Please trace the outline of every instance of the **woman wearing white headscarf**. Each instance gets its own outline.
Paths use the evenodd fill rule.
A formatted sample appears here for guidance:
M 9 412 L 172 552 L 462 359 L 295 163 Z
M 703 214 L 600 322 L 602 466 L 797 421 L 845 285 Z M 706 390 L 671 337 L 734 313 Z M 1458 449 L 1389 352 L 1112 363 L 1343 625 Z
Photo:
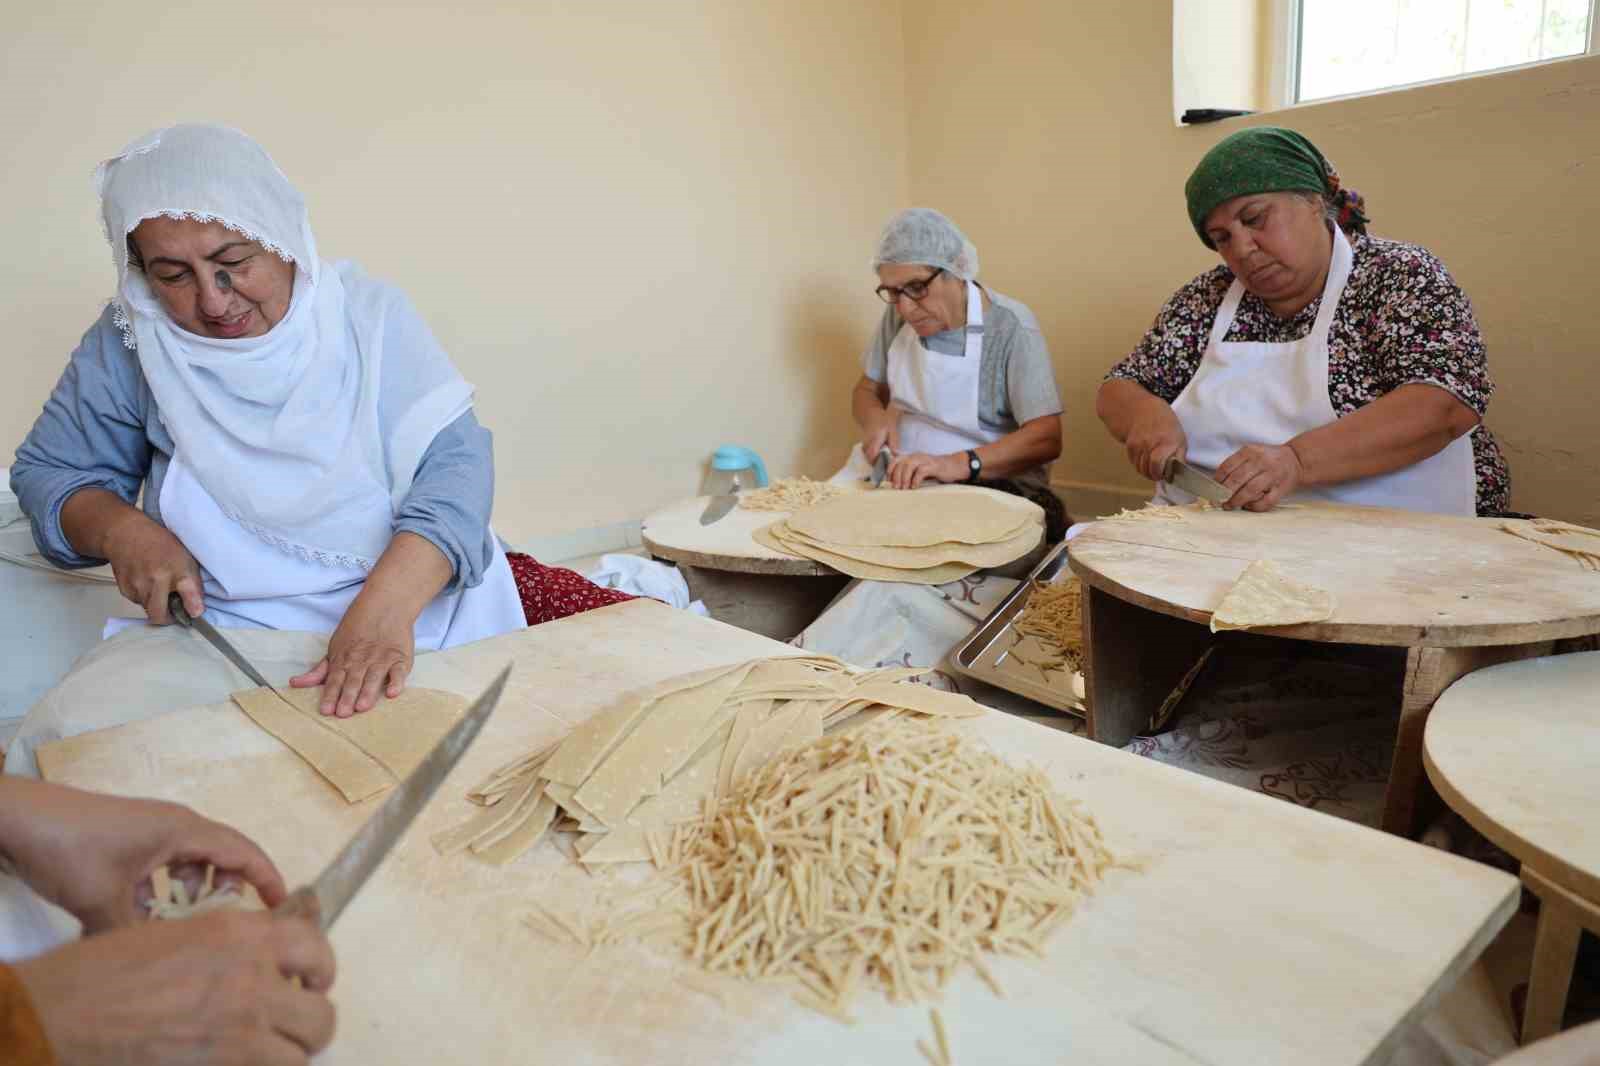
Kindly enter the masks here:
M 11 480 L 43 554 L 64 567 L 110 563 L 121 591 L 159 625 L 168 622 L 168 594 L 215 625 L 331 633 L 325 655 L 291 683 L 325 686 L 322 712 L 348 715 L 401 692 L 416 650 L 443 648 L 523 627 L 523 609 L 505 556 L 487 524 L 493 496 L 491 438 L 472 415 L 472 392 L 402 293 L 346 264 L 320 260 L 301 197 L 258 144 L 234 130 L 181 124 L 143 137 L 96 170 L 96 182 L 119 281 L 115 299 L 86 335 L 17 456 Z
M 883 448 L 892 454 L 886 481 L 899 489 L 915 488 L 928 481 L 978 483 L 1029 497 L 1045 507 L 1049 539 L 1059 539 L 1068 524 L 1063 507 L 1049 488 L 1048 465 L 1061 454 L 1061 405 L 1047 348 L 1036 317 L 1025 305 L 979 284 L 977 250 L 949 218 L 930 208 L 912 208 L 897 213 L 885 226 L 872 264 L 880 282 L 875 293 L 889 306 L 863 358 L 863 374 L 852 391 L 852 410 L 862 435 L 835 481 L 865 478 Z

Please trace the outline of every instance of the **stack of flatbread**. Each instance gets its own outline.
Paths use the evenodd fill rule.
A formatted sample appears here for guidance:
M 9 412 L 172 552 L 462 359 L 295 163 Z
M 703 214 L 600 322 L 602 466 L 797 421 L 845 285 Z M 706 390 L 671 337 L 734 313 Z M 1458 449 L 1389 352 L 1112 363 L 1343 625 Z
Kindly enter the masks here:
M 468 796 L 485 809 L 464 824 L 434 836 L 433 844 L 442 855 L 467 849 L 493 864 L 505 864 L 535 846 L 552 827 L 579 832 L 576 850 L 584 865 L 656 859 L 677 825 L 697 819 L 742 778 L 777 755 L 817 739 L 835 727 L 908 712 L 931 717 L 970 717 L 985 711 L 966 696 L 939 691 L 909 680 L 926 670 L 899 668 L 860 671 L 826 655 L 757 659 L 682 676 L 629 696 L 583 723 L 560 742 L 501 767 Z
M 773 550 L 822 563 L 855 578 L 938 585 L 965 577 L 980 569 L 1002 566 L 1024 556 L 1042 542 L 1044 511 L 1031 501 L 993 490 L 969 486 L 938 486 L 914 491 L 849 493 L 801 510 L 754 533 L 758 542 Z

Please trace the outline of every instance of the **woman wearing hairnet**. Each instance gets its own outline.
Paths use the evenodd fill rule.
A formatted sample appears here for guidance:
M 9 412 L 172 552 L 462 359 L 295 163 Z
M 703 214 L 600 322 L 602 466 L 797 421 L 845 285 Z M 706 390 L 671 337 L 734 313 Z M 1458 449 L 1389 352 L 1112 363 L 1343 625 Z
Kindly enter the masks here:
M 891 459 L 886 481 L 903 490 L 928 482 L 979 483 L 1030 498 L 1046 509 L 1048 539 L 1059 540 L 1069 522 L 1061 503 L 1048 487 L 1048 465 L 1061 454 L 1061 405 L 1046 344 L 1036 318 L 1025 305 L 979 284 L 977 250 L 949 218 L 929 208 L 912 208 L 896 213 L 883 230 L 873 262 L 880 283 L 875 292 L 888 306 L 863 358 L 863 374 L 852 391 L 852 409 L 862 435 L 836 482 L 865 478 L 880 450 L 888 448 Z

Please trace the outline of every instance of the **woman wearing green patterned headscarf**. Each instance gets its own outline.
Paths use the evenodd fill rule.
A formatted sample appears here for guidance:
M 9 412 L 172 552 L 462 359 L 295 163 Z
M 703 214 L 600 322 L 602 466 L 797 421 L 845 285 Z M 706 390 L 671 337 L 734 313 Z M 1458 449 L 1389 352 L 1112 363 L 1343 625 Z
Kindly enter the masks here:
M 1155 503 L 1185 503 L 1193 498 L 1162 481 L 1168 459 L 1179 458 L 1209 470 L 1233 494 L 1224 506 L 1265 511 L 1292 497 L 1459 514 L 1506 512 L 1510 479 L 1498 446 L 1480 422 L 1493 389 L 1481 336 L 1469 302 L 1441 262 L 1420 246 L 1368 236 L 1363 199 L 1343 186 L 1330 160 L 1304 136 L 1287 128 L 1261 127 L 1235 132 L 1208 151 L 1184 185 L 1188 220 L 1202 243 L 1219 254 L 1222 264 L 1184 286 L 1169 300 L 1139 346 L 1110 372 L 1097 397 L 1097 411 L 1141 474 L 1159 483 Z

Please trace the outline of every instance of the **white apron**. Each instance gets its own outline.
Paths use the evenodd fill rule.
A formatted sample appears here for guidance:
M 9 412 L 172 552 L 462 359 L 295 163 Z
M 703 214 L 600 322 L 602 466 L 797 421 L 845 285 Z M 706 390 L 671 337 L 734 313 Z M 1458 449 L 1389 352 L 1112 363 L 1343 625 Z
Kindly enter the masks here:
M 906 323 L 896 335 L 885 357 L 892 408 L 898 411 L 900 453 L 941 455 L 968 450 L 999 440 L 1005 432 L 984 426 L 978 416 L 984 316 L 980 286 L 973 280 L 967 286 L 967 321 L 963 356 L 952 356 L 928 350 L 912 327 Z M 829 480 L 834 482 L 864 480 L 871 472 L 871 464 L 858 441 L 845 466 Z
M 274 547 L 226 517 L 179 455 L 174 454 L 159 494 L 162 521 L 201 565 L 207 620 L 220 627 L 260 628 L 333 633 L 363 585 L 368 573 L 357 566 L 312 562 Z M 418 652 L 443 649 L 526 627 L 525 614 L 505 553 L 498 547 L 482 582 L 474 588 L 443 592 L 424 608 L 415 625 L 415 648 Z
M 1205 352 L 1193 378 L 1172 405 L 1188 439 L 1187 460 L 1213 470 L 1246 444 L 1278 445 L 1339 418 L 1330 400 L 1328 376 L 1328 340 L 1335 311 L 1351 271 L 1354 254 L 1344 233 L 1335 227 L 1331 263 L 1315 325 L 1303 339 L 1288 343 L 1224 342 L 1246 289 L 1236 278 L 1217 313 Z M 1470 434 L 1457 438 L 1438 453 L 1400 470 L 1337 484 L 1297 490 L 1290 500 L 1312 499 L 1467 516 L 1476 514 L 1476 474 Z M 1161 482 L 1152 503 L 1173 504 L 1193 502 L 1193 495 Z

